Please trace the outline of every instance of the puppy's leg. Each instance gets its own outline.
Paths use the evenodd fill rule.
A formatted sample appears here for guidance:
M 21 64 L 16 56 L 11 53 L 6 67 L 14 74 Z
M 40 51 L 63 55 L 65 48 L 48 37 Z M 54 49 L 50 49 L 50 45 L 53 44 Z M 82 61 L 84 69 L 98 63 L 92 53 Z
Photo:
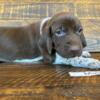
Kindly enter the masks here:
M 85 58 L 90 58 L 91 56 L 91 54 L 87 51 L 83 51 L 81 56 Z

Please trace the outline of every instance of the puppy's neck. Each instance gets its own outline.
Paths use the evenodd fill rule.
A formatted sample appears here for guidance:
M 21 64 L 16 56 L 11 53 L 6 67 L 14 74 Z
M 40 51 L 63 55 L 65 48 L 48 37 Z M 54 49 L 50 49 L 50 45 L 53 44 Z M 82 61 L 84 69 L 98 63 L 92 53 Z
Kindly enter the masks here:
M 46 18 L 41 21 L 40 28 L 40 35 L 44 34 L 43 33 L 42 30 L 44 25 L 47 21 L 51 19 L 51 17 L 48 17 Z

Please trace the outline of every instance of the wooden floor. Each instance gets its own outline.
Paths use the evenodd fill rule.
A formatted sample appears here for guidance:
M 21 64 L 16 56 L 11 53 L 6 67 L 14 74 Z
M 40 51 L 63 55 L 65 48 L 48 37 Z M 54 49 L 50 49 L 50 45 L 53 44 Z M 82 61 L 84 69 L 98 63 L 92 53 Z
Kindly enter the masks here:
M 0 64 L 0 100 L 100 100 L 100 76 L 81 77 L 78 78 L 72 77 L 69 76 L 68 72 L 73 71 L 85 71 L 89 70 L 90 72 L 90 69 L 78 68 L 74 68 L 70 66 L 60 65 L 30 65 L 12 64 Z M 100 61 L 100 53 L 95 53 L 97 54 L 93 54 L 93 57 L 99 59 Z
M 74 68 L 70 66 L 60 65 L 32 65 L 12 64 L 0 64 L 0 100 L 100 100 L 100 76 L 81 77 L 77 78 L 69 76 L 68 72 L 73 71 L 90 71 L 91 69 L 78 68 Z M 81 21 L 84 28 L 84 33 L 86 37 L 86 39 L 88 43 L 88 48 L 86 48 L 90 51 L 100 51 L 100 0 L 0 0 L 0 27 L 7 26 L 13 26 L 25 24 L 28 24 L 39 19 L 50 16 L 54 15 L 56 13 L 64 11 L 69 12 L 74 15 L 78 17 Z M 94 58 L 96 58 L 100 60 L 100 53 L 96 53 L 92 54 Z

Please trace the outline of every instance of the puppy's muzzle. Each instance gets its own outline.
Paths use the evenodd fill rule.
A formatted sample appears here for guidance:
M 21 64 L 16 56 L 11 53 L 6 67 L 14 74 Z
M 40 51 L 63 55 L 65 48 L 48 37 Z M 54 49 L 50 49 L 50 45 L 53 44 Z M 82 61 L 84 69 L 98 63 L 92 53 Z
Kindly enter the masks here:
M 71 53 L 73 57 L 78 56 L 82 55 L 81 54 L 81 48 L 77 45 L 73 45 L 75 46 L 71 46 L 69 50 L 70 50 L 70 54 Z
M 66 49 L 68 45 L 69 50 L 68 50 L 70 54 L 68 54 L 72 56 L 70 57 L 74 57 L 79 56 L 82 54 L 82 49 L 83 49 L 81 41 L 82 40 L 78 39 L 80 38 L 74 35 L 70 36 L 66 41 Z

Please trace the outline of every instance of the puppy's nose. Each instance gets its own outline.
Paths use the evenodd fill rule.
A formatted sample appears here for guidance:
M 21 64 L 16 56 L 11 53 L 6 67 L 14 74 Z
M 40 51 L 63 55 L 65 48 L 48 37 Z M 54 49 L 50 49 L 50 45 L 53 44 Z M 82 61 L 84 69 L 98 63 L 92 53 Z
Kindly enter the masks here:
M 70 51 L 74 57 L 76 56 L 80 56 L 81 55 L 80 51 L 80 47 L 78 46 L 71 46 Z

